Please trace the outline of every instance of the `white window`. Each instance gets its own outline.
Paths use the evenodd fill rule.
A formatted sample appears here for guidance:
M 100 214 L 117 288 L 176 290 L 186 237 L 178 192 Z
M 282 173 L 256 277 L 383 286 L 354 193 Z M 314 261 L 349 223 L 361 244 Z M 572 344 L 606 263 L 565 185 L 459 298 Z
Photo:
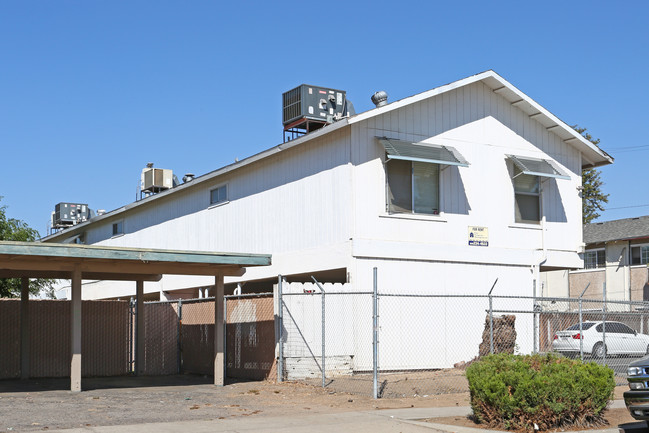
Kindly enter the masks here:
M 387 212 L 392 213 L 408 213 L 438 215 L 440 211 L 440 171 L 449 166 L 468 167 L 468 163 L 457 150 L 450 146 L 421 142 L 417 143 L 384 137 L 376 137 L 385 149 L 387 160 L 385 164 L 386 172 Z
M 567 180 L 571 179 L 553 160 L 532 158 L 513 155 L 507 155 L 507 158 L 513 163 L 514 169 L 514 174 L 513 179 L 515 198 L 515 221 L 518 223 L 528 223 L 537 224 L 540 222 L 542 213 L 541 204 L 541 179 L 546 180 L 550 178 Z
M 518 223 L 532 223 L 536 224 L 540 223 L 541 207 L 540 180 L 538 176 L 524 174 L 515 165 L 514 170 L 515 213 L 515 221 Z
M 401 160 L 394 159 L 387 162 L 387 171 L 388 213 L 413 213 L 438 215 L 440 210 L 439 203 L 439 165 L 435 164 Z
M 213 205 L 227 202 L 228 200 L 227 188 L 227 184 L 218 187 L 210 191 L 210 204 Z
M 649 246 L 644 245 L 642 246 L 631 246 L 631 265 L 643 265 L 649 263 Z
M 597 250 L 589 250 L 584 253 L 584 268 L 589 269 L 604 268 L 606 264 L 605 257 L 605 249 L 599 249 Z
M 124 224 L 123 220 L 118 221 L 112 224 L 112 236 L 116 236 L 124 234 Z

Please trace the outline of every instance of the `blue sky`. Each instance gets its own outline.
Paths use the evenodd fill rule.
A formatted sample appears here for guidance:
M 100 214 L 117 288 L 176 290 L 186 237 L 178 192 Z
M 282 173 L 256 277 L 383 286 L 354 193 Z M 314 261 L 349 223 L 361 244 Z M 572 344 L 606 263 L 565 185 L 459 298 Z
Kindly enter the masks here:
M 487 70 L 491 68 L 567 123 L 585 126 L 616 161 L 601 172 L 610 201 L 601 221 L 649 214 L 649 195 L 643 181 L 649 152 L 649 85 L 644 77 L 649 67 L 649 1 L 535 2 L 352 2 L 180 1 L 33 1 L 0 2 L 0 193 L 11 217 L 22 219 L 45 236 L 50 215 L 58 201 L 88 203 L 92 209 L 112 210 L 135 200 L 141 170 L 149 161 L 180 176 L 189 171 L 198 176 L 282 142 L 281 93 L 303 83 L 345 89 L 358 113 L 374 107 L 369 98 L 376 90 L 386 90 L 393 101 Z

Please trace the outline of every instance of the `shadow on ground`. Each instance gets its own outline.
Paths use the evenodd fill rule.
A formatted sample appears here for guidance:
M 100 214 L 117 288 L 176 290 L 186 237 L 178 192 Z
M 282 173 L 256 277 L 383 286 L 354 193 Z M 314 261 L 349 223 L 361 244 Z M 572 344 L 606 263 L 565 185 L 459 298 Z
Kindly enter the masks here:
M 124 388 L 168 387 L 213 384 L 213 376 L 195 375 L 185 374 L 187 375 L 157 376 L 129 376 L 107 377 L 82 378 L 82 391 Z M 42 379 L 14 380 L 0 380 L 0 393 L 38 392 L 41 391 L 63 391 L 70 390 L 70 378 L 44 378 Z M 231 380 L 225 383 L 230 384 L 238 382 L 238 381 Z

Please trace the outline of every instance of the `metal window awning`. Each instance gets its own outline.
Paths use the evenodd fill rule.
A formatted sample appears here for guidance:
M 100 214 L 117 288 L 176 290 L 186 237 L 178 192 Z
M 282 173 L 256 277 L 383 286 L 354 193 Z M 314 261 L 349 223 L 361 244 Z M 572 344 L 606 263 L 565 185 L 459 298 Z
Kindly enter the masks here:
M 507 155 L 507 156 L 523 174 L 549 178 L 569 180 L 571 178 L 566 173 L 562 171 L 554 161 L 546 159 L 537 159 L 512 155 Z
M 388 159 L 396 159 L 420 162 L 467 167 L 470 165 L 459 152 L 454 148 L 450 146 L 424 143 L 417 143 L 384 137 L 377 137 L 387 152 Z

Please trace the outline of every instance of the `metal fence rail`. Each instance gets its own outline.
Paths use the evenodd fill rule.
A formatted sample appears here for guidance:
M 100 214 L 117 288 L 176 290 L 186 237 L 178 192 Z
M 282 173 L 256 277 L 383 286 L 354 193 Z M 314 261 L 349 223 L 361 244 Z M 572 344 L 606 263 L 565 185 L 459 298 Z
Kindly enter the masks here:
M 649 353 L 649 302 L 606 299 L 605 286 L 603 299 L 587 299 L 582 295 L 576 298 L 528 296 L 509 296 L 493 293 L 497 280 L 482 294 L 447 294 L 386 292 L 378 290 L 375 270 L 373 292 L 358 290 L 349 285 L 288 283 L 279 276 L 277 293 L 278 349 L 278 380 L 296 380 L 337 391 L 357 393 L 379 397 L 425 397 L 442 393 L 468 392 L 465 370 L 470 364 L 491 353 L 506 353 L 525 354 L 554 352 L 559 355 L 607 365 L 614 370 L 617 384 L 626 384 L 625 376 L 628 363 Z

